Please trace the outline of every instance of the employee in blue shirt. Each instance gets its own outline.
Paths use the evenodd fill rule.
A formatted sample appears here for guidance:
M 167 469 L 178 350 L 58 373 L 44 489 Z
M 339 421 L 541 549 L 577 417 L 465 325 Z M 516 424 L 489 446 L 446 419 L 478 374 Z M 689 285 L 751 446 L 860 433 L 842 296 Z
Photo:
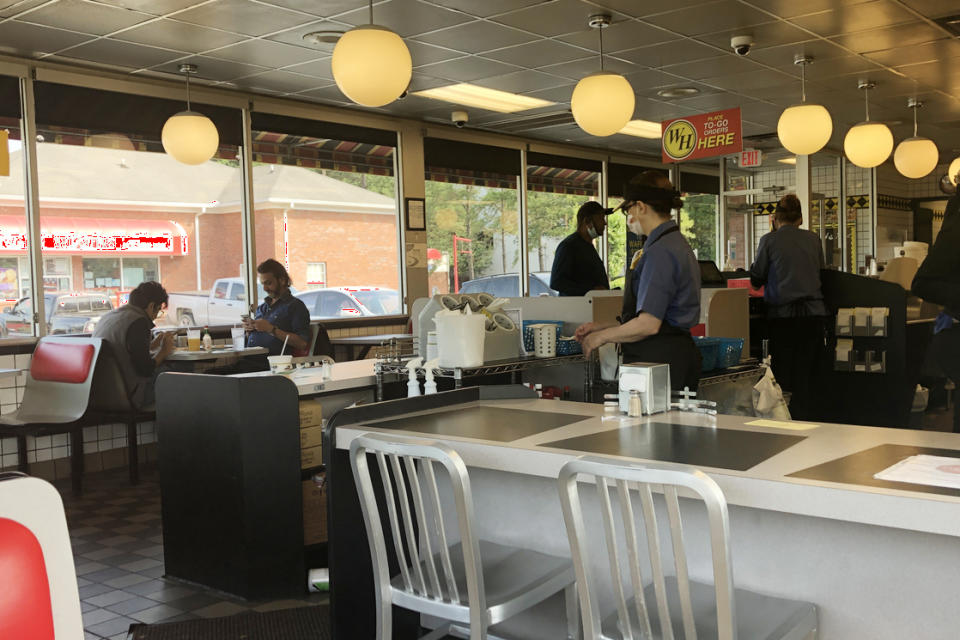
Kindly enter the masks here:
M 551 272 L 550 288 L 556 290 L 560 296 L 582 296 L 591 290 L 609 290 L 609 283 L 605 267 L 593 243 L 595 239 L 602 235 L 606 226 L 606 216 L 612 213 L 612 209 L 605 208 L 596 201 L 588 201 L 579 208 L 577 215 L 577 230 L 564 239 L 557 247 Z
M 700 274 L 698 262 L 672 215 L 682 207 L 682 200 L 665 175 L 656 171 L 645 171 L 630 181 L 624 190 L 625 201 L 620 208 L 626 213 L 628 228 L 638 236 L 648 236 L 642 249 L 633 258 L 625 281 L 623 309 L 619 324 L 586 323 L 577 329 L 576 337 L 582 344 L 587 355 L 603 344 L 616 343 L 620 345 L 624 363 L 637 362 L 665 363 L 670 365 L 671 386 L 674 390 L 698 388 L 702 358 L 690 334 L 690 329 L 700 321 Z
M 253 319 L 244 320 L 244 327 L 248 332 L 246 343 L 248 347 L 267 347 L 271 355 L 279 355 L 286 340 L 287 344 L 285 354 L 291 355 L 295 351 L 304 351 L 308 349 L 311 335 L 309 312 L 302 300 L 292 295 L 290 290 L 291 280 L 284 266 L 274 259 L 267 259 L 257 267 L 259 279 L 267 296 L 265 301 L 257 307 Z
M 822 246 L 818 235 L 800 228 L 803 215 L 798 197 L 789 193 L 778 202 L 774 216 L 774 230 L 760 238 L 755 261 L 750 270 L 751 284 L 755 287 L 765 286 L 764 296 L 767 313 L 773 373 L 781 387 L 792 394 L 789 409 L 795 419 L 816 419 L 817 388 L 818 372 L 823 363 L 826 308 L 821 290 L 820 271 L 824 265 Z

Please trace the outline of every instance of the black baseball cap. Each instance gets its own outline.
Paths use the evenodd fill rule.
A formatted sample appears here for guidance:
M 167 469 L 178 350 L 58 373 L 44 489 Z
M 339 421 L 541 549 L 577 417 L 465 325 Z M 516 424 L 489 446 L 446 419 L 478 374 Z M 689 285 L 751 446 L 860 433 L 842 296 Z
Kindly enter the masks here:
M 598 214 L 606 216 L 611 214 L 614 210 L 611 208 L 604 208 L 599 202 L 593 201 L 588 201 L 579 208 L 577 215 L 578 222 L 582 221 Z

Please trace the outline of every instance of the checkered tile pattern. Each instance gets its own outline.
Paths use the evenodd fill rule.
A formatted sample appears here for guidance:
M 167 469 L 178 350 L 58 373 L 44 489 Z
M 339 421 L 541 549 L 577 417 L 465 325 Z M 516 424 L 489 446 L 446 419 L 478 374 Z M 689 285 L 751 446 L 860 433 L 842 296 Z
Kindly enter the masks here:
M 155 469 L 143 469 L 141 484 L 129 486 L 125 469 L 86 475 L 84 495 L 78 499 L 71 495 L 69 482 L 59 486 L 65 505 L 75 560 L 86 640 L 126 640 L 128 626 L 139 623 L 155 623 L 224 616 L 252 610 L 261 612 L 327 602 L 326 594 L 304 595 L 303 599 L 262 602 L 249 602 L 217 592 L 163 578 L 164 569 L 159 486 Z

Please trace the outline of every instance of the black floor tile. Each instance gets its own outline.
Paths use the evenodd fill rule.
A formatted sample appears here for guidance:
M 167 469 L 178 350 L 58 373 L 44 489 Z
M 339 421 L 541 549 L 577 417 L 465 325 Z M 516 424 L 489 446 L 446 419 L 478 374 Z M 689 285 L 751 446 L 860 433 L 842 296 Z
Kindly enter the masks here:
M 122 615 L 128 616 L 137 612 L 142 611 L 157 606 L 157 602 L 147 598 L 139 596 L 135 596 L 125 600 L 114 605 L 110 605 L 105 607 L 109 610 Z
M 119 616 L 101 623 L 86 627 L 85 629 L 102 637 L 109 637 L 126 632 L 131 624 L 135 624 L 137 621 L 127 617 Z

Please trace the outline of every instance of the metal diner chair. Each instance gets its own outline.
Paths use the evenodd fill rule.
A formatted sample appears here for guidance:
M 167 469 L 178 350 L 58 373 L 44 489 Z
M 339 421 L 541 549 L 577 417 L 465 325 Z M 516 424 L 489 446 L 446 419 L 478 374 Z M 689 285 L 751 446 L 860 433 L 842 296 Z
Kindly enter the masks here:
M 705 474 L 693 468 L 655 464 L 630 465 L 595 457 L 583 457 L 566 463 L 559 473 L 560 497 L 575 568 L 586 640 L 685 639 L 752 640 L 811 640 L 817 637 L 817 608 L 810 603 L 785 599 L 734 588 L 729 539 L 729 521 L 726 501 L 718 485 Z M 714 583 L 707 584 L 690 580 L 677 489 L 696 496 L 706 508 Z M 590 548 L 598 548 L 606 553 L 616 610 L 604 619 L 589 557 Z M 581 481 L 595 484 L 603 528 L 603 541 L 589 542 L 579 487 Z M 660 543 L 661 532 L 671 540 L 675 576 L 665 575 Z M 663 533 L 657 521 L 653 486 L 662 487 L 668 526 Z M 651 582 L 647 585 L 643 575 L 640 537 L 645 539 Z M 634 502 L 639 499 L 641 517 L 635 517 Z M 619 512 L 620 531 L 617 526 L 615 512 Z M 638 518 L 643 527 L 638 536 Z
M 84 634 L 73 556 L 62 502 L 56 488 L 41 479 L 25 477 L 18 473 L 0 474 L 0 579 L 4 592 L 0 600 L 0 638 L 40 640 L 83 640 Z
M 21 472 L 29 472 L 26 442 L 26 436 L 69 433 L 71 437 L 71 477 L 74 493 L 79 495 L 82 487 L 83 452 L 82 429 L 89 424 L 83 420 L 87 411 L 95 367 L 102 344 L 101 338 L 64 338 L 47 336 L 39 340 L 33 353 L 22 400 L 18 409 L 14 412 L 0 416 L 0 436 L 16 436 L 18 443 L 18 466 Z
M 575 637 L 578 623 L 573 569 L 569 559 L 477 539 L 473 529 L 474 513 L 470 483 L 465 464 L 456 452 L 434 441 L 397 438 L 380 434 L 365 434 L 352 440 L 350 457 L 371 551 L 376 594 L 377 640 L 389 640 L 392 636 L 392 604 L 449 621 L 423 638 L 442 638 L 452 632 L 467 634 L 471 640 L 494 638 L 488 632 L 489 627 L 530 608 L 563 591 L 567 601 L 567 637 Z M 445 527 L 435 466 L 445 475 L 451 486 L 460 543 L 448 544 L 453 532 Z M 383 491 L 385 509 L 379 506 L 369 463 L 374 458 Z M 401 573 L 391 579 L 388 563 L 388 535 L 392 542 Z M 387 511 L 388 525 L 381 521 L 381 510 Z

